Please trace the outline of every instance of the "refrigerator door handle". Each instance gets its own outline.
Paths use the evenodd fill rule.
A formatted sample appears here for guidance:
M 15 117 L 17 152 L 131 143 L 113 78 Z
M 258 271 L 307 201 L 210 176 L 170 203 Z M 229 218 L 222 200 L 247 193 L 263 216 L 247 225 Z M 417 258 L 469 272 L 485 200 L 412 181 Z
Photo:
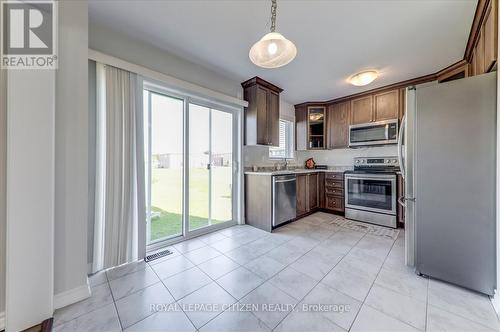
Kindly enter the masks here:
M 403 196 L 402 196 L 398 198 L 398 203 L 402 206 L 406 208 L 406 201 L 408 201 L 415 202 L 416 200 L 415 198 L 411 198 Z
M 402 119 L 400 128 L 399 132 L 398 143 L 398 160 L 401 172 L 401 175 L 404 180 L 405 178 L 405 166 L 403 158 L 403 141 L 405 126 L 406 118 L 406 114 L 405 114 Z
M 405 208 L 406 207 L 405 198 L 406 197 L 402 196 L 398 198 L 398 202 L 401 206 Z

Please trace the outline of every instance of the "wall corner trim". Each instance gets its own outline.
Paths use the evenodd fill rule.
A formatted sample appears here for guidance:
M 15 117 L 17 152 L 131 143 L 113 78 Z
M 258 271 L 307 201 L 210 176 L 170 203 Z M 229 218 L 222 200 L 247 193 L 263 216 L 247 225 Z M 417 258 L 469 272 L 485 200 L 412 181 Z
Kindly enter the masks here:
M 492 305 L 493 305 L 494 309 L 497 314 L 497 316 L 500 316 L 500 295 L 495 289 L 495 295 L 490 297 Z
M 91 291 L 88 278 L 87 279 L 86 284 L 80 286 L 54 295 L 54 310 L 61 308 L 80 301 L 85 299 L 91 296 Z
M 0 312 L 0 331 L 5 329 L 5 312 Z

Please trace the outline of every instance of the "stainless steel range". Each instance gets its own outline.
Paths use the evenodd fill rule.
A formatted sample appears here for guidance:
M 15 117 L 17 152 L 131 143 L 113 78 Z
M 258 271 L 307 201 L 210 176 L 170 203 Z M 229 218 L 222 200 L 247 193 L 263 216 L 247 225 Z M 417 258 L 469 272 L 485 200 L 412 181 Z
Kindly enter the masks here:
M 397 178 L 396 174 L 399 170 L 398 157 L 366 157 L 366 158 L 354 158 L 354 170 L 346 172 L 344 177 L 345 181 L 345 214 L 346 218 L 380 225 L 395 228 L 397 227 L 397 195 L 396 191 L 397 185 Z

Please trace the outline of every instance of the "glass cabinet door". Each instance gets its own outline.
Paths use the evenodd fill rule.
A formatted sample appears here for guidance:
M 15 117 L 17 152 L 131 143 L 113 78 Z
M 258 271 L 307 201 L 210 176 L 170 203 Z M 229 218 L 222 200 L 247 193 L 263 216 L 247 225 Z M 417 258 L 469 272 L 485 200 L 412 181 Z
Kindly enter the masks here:
M 308 107 L 308 149 L 325 149 L 325 119 L 326 107 Z

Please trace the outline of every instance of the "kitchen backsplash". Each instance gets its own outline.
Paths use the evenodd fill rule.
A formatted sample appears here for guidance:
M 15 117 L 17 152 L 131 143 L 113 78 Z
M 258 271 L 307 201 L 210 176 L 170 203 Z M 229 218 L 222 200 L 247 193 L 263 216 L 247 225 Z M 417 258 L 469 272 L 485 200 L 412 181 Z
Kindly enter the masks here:
M 315 160 L 316 164 L 322 164 L 330 166 L 353 166 L 353 159 L 356 157 L 397 156 L 397 145 L 392 145 L 390 146 L 372 147 L 349 149 L 321 150 L 316 151 L 312 150 L 308 151 L 296 151 L 294 160 L 290 160 L 288 164 L 292 165 L 303 166 L 306 160 L 311 157 Z M 261 167 L 266 166 L 272 166 L 277 163 L 282 163 L 282 160 L 274 160 L 269 158 L 268 146 L 244 146 L 244 166 L 247 167 L 257 166 Z

